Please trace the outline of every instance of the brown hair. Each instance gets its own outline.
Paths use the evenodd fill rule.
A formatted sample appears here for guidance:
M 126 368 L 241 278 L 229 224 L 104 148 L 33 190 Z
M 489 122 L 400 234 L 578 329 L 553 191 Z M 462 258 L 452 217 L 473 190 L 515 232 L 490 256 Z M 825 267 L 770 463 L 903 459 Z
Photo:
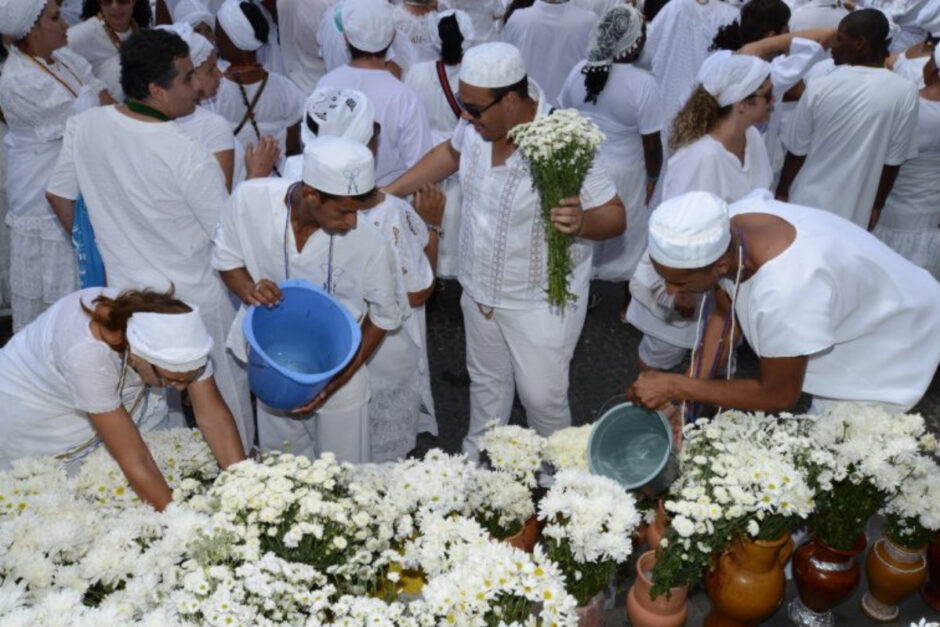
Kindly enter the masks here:
M 176 314 L 189 312 L 193 309 L 184 302 L 173 297 L 175 290 L 173 286 L 165 293 L 147 289 L 143 290 L 124 290 L 113 299 L 101 294 L 92 301 L 92 306 L 103 305 L 109 309 L 106 314 L 100 313 L 80 302 L 82 309 L 92 320 L 108 330 L 125 333 L 128 321 L 133 314 L 139 312 Z M 118 349 L 124 349 L 122 344 Z
M 720 120 L 732 112 L 732 105 L 720 107 L 717 100 L 699 84 L 694 90 L 686 103 L 674 119 L 670 136 L 670 148 L 674 151 L 693 142 L 713 130 Z

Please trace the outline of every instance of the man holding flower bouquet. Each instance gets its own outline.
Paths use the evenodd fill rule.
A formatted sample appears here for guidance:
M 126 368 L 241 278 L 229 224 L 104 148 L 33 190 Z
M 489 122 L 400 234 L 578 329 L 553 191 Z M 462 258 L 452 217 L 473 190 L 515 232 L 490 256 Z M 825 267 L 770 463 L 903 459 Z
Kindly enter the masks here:
M 471 410 L 469 431 L 462 448 L 472 458 L 478 457 L 477 439 L 492 421 L 506 424 L 517 389 L 531 427 L 544 437 L 572 423 L 567 395 L 569 366 L 584 321 L 589 285 L 592 246 L 589 240 L 606 240 L 624 232 L 626 212 L 607 173 L 594 164 L 593 151 L 602 136 L 573 112 L 559 111 L 556 124 L 540 125 L 554 109 L 536 84 L 528 79 L 520 51 L 510 44 L 493 41 L 467 51 L 461 67 L 457 100 L 463 112 L 452 139 L 437 146 L 385 191 L 401 196 L 411 193 L 424 184 L 440 181 L 459 171 L 463 196 L 461 233 L 446 233 L 443 237 L 459 237 L 458 278 L 463 289 L 461 303 L 466 331 L 467 368 L 471 378 Z M 562 136 L 576 139 L 566 142 L 555 141 Z M 566 179 L 574 193 L 564 191 Z

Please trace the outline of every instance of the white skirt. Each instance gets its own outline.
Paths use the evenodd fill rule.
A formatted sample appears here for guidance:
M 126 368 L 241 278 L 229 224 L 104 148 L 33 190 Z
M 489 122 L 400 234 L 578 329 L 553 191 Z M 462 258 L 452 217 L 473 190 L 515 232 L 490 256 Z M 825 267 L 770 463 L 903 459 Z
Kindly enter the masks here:
M 913 263 L 927 270 L 940 281 L 940 213 L 916 215 L 891 215 L 889 211 L 885 211 L 873 232 L 875 236 L 898 253 Z
M 593 248 L 593 278 L 608 281 L 628 281 L 633 274 L 646 247 L 647 228 L 649 213 L 645 200 L 646 188 L 646 175 L 644 166 L 625 168 L 615 160 L 601 157 L 599 162 L 604 166 L 614 182 L 619 196 L 626 207 L 627 228 L 624 233 L 612 239 L 595 242 Z

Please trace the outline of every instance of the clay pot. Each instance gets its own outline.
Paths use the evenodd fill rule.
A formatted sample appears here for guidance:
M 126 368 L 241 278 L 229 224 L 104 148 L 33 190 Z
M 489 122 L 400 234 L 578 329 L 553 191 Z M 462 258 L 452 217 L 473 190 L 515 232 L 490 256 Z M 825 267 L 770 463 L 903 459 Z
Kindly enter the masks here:
M 604 595 L 603 591 L 594 596 L 586 605 L 577 607 L 576 611 L 578 618 L 578 627 L 600 627 L 604 626 L 603 607 L 602 609 Z
M 876 620 L 888 622 L 895 619 L 899 615 L 898 603 L 918 590 L 927 578 L 927 567 L 924 547 L 917 549 L 906 548 L 894 542 L 889 537 L 883 537 L 874 544 L 866 559 L 866 571 L 870 589 L 862 598 L 861 605 L 864 612 Z
M 522 529 L 515 535 L 505 539 L 504 541 L 514 547 L 529 553 L 532 552 L 539 533 L 539 523 L 536 517 L 532 515 L 523 525 Z
M 799 624 L 807 623 L 807 613 L 815 614 L 814 621 L 831 621 L 831 608 L 839 604 L 847 598 L 858 584 L 860 577 L 860 567 L 855 557 L 864 550 L 867 541 L 864 534 L 860 534 L 853 548 L 849 550 L 842 550 L 831 547 L 818 538 L 812 538 L 796 550 L 792 565 L 793 575 L 800 597 L 790 605 L 790 618 Z
M 655 551 L 648 551 L 640 556 L 637 562 L 637 578 L 627 595 L 627 611 L 630 622 L 635 627 L 679 627 L 683 625 L 688 614 L 687 599 L 688 587 L 679 587 L 671 588 L 668 594 L 662 594 L 655 599 L 651 599 L 651 592 L 652 584 L 650 576 L 656 561 Z
M 705 622 L 706 627 L 732 627 L 756 625 L 775 612 L 783 600 L 786 586 L 784 567 L 793 550 L 793 541 L 787 532 L 779 539 L 770 541 L 754 540 L 744 537 L 735 538 L 730 549 L 717 559 L 714 568 L 707 573 L 705 579 L 706 590 L 713 607 Z
M 936 611 L 940 613 L 940 533 L 938 533 L 932 544 L 928 545 L 927 551 L 929 574 L 929 581 L 924 587 L 921 592 L 922 597 L 929 606 Z
M 668 517 L 662 500 L 659 500 L 658 503 L 656 517 L 653 523 L 648 525 L 646 532 L 646 539 L 650 549 L 654 551 L 658 549 L 661 539 L 665 534 L 668 523 Z

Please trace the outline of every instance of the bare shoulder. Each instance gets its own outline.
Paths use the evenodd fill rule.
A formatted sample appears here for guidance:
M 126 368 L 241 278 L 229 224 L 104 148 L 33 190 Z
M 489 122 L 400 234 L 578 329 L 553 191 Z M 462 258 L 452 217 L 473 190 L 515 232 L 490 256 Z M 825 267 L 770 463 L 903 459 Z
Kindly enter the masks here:
M 732 217 L 731 221 L 734 228 L 739 229 L 743 236 L 747 253 L 754 260 L 761 265 L 783 253 L 796 239 L 796 229 L 793 224 L 778 216 L 765 213 L 744 213 Z

